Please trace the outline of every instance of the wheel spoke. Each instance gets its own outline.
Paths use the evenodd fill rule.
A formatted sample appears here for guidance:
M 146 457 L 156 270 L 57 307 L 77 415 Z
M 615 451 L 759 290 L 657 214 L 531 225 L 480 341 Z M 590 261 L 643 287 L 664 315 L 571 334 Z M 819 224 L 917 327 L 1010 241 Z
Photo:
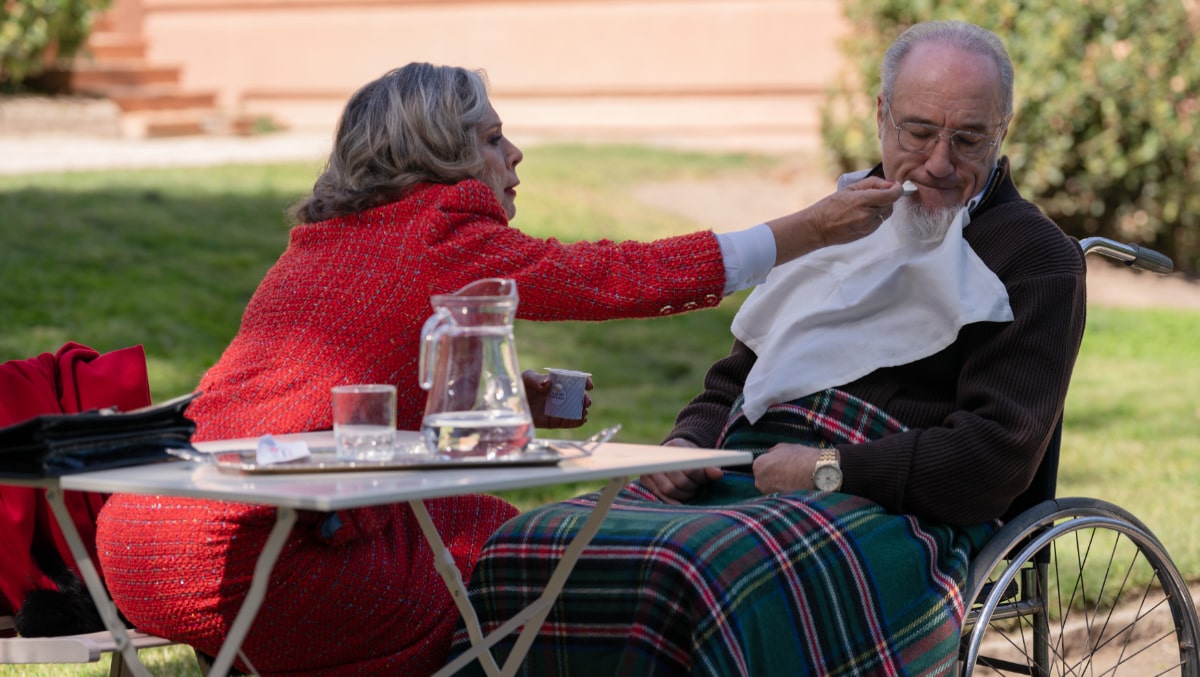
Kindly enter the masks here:
M 1021 561 L 1001 562 L 989 577 L 995 594 L 982 595 L 977 605 L 978 647 L 964 646 L 964 657 L 975 656 L 979 674 L 1018 674 L 1072 677 L 1166 675 L 1200 677 L 1196 663 L 1200 636 L 1190 594 L 1161 545 L 1136 522 L 1120 522 L 1113 517 L 1084 510 L 1074 515 L 1063 509 L 1057 518 L 1022 526 L 1026 531 L 1014 540 Z M 1001 589 L 1015 582 L 1021 594 L 1014 596 Z M 1038 564 L 1038 551 L 1049 558 Z

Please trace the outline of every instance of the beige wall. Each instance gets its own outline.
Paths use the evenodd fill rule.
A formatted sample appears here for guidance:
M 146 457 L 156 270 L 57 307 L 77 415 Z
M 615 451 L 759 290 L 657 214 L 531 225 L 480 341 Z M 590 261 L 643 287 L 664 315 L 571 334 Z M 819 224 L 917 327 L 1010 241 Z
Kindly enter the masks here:
M 357 86 L 400 64 L 420 60 L 486 69 L 490 77 L 494 102 L 510 133 L 571 138 L 663 139 L 689 137 L 774 139 L 791 147 L 812 142 L 818 122 L 817 111 L 826 84 L 838 74 L 837 39 L 845 29 L 837 0 L 160 0 L 118 0 L 113 14 L 146 38 L 148 60 L 161 65 L 183 65 L 183 85 L 190 89 L 217 89 L 221 105 L 233 111 L 269 115 L 296 129 L 331 129 L 342 103 Z

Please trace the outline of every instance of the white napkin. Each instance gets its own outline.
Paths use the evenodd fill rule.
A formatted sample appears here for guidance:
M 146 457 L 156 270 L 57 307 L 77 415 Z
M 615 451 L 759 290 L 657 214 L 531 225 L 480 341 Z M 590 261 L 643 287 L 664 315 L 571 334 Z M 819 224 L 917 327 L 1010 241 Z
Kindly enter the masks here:
M 256 463 L 261 466 L 292 461 L 312 455 L 308 446 L 304 441 L 285 442 L 277 440 L 268 434 L 259 438 L 256 449 Z
M 940 243 L 920 243 L 901 237 L 889 218 L 874 234 L 851 243 L 827 247 L 775 268 L 763 283 L 751 293 L 733 320 L 732 333 L 758 356 L 744 386 L 744 413 L 753 424 L 772 406 L 853 381 L 880 368 L 907 364 L 949 347 L 965 324 L 986 321 L 1007 322 L 1013 319 L 1007 292 L 998 277 L 981 261 L 961 235 L 970 218 L 964 206 Z

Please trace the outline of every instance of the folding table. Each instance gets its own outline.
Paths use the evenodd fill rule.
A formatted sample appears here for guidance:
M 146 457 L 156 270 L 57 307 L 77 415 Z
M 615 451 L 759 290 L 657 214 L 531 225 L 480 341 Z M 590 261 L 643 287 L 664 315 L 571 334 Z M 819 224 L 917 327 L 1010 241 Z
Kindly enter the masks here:
M 230 668 L 262 602 L 272 570 L 300 510 L 330 511 L 401 502 L 409 503 L 435 556 L 435 564 L 465 621 L 473 648 L 444 667 L 437 675 L 449 675 L 478 658 L 489 675 L 514 675 L 577 559 L 599 527 L 621 487 L 634 476 L 650 473 L 751 463 L 750 453 L 606 442 L 588 456 L 566 459 L 552 465 L 310 473 L 240 474 L 207 462 L 179 461 L 68 475 L 52 482 L 51 493 L 60 490 L 176 496 L 276 506 L 276 521 L 257 561 L 249 592 L 212 667 L 212 675 L 223 675 Z M 465 586 L 422 501 L 428 499 L 594 480 L 608 480 L 597 506 L 556 567 L 542 596 L 491 634 L 483 636 L 478 619 L 467 598 Z M 86 582 L 106 621 L 119 647 L 128 647 L 127 632 L 117 619 L 86 552 L 80 564 Z M 490 646 L 524 625 L 515 646 L 501 670 L 490 653 Z M 255 448 L 257 438 L 195 444 L 201 452 L 217 452 Z M 275 436 L 280 442 L 304 441 L 312 447 L 333 446 L 332 432 Z M 401 431 L 396 441 L 401 444 L 417 442 L 417 433 Z M 126 658 L 144 673 L 133 649 L 122 649 Z M 75 532 L 67 519 L 63 531 Z

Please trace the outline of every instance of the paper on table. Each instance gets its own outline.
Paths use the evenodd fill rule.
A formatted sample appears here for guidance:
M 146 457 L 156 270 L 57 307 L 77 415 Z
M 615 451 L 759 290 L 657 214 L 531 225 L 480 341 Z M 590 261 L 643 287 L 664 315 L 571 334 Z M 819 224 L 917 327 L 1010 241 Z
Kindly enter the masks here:
M 310 456 L 311 453 L 307 444 L 303 441 L 283 442 L 276 440 L 270 435 L 263 435 L 258 442 L 256 452 L 256 462 L 260 465 L 268 465 L 292 461 Z

